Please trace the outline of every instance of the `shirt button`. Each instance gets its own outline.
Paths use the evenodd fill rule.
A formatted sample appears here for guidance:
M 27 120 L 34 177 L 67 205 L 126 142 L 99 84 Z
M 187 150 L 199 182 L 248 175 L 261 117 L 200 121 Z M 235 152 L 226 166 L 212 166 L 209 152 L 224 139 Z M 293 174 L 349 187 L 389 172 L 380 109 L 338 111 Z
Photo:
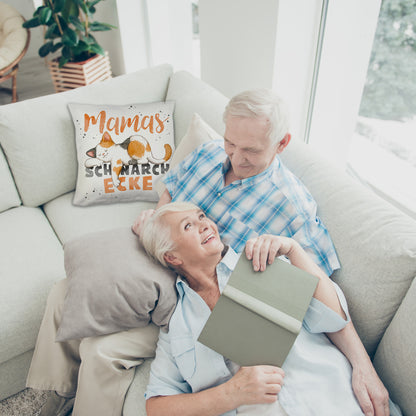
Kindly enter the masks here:
M 223 194 L 220 192 L 218 192 L 217 195 L 219 197 Z

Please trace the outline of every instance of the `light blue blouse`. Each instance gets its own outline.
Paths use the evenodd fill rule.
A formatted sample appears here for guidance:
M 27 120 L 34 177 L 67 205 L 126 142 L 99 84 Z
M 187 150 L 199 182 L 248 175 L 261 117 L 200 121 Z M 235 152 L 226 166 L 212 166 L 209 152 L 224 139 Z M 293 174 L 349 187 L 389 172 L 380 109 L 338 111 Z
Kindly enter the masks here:
M 345 356 L 329 341 L 324 332 L 335 332 L 345 327 L 350 320 L 345 298 L 340 288 L 334 283 L 341 304 L 348 319 L 347 322 L 320 301 L 313 298 L 305 316 L 302 329 L 283 366 L 285 372 L 284 383 L 278 398 L 280 403 L 289 416 L 310 415 L 331 416 L 341 413 L 350 416 L 363 415 L 352 389 L 351 382 L 351 367 Z M 224 357 L 200 343 L 197 339 L 211 312 L 204 300 L 178 276 L 176 285 L 178 292 L 178 303 L 169 325 L 169 332 L 160 332 L 155 359 L 152 363 L 149 382 L 144 398 L 196 392 L 219 385 L 230 379 L 235 372 Z M 239 257 L 230 247 L 217 268 L 217 274 L 220 291 L 223 290 Z M 234 410 L 223 415 L 236 415 L 238 411 Z M 263 414 L 274 414 L 266 410 Z

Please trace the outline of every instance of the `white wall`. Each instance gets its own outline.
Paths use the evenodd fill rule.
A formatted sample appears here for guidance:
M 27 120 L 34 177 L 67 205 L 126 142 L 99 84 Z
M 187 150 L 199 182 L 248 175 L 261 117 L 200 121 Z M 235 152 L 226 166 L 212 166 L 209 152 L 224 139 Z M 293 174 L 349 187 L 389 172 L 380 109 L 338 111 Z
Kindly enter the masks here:
M 191 71 L 193 63 L 192 56 L 192 15 L 191 0 L 148 0 L 147 5 L 149 21 L 149 29 L 150 65 L 157 65 L 166 63 L 170 63 L 177 70 L 184 70 Z
M 202 79 L 211 84 L 230 97 L 241 91 L 252 88 L 269 88 L 275 90 L 287 103 L 291 116 L 291 132 L 294 140 L 303 140 L 308 109 L 308 98 L 310 93 L 322 1 L 298 0 L 261 0 L 255 2 L 251 0 L 200 0 L 201 74 Z
M 215 87 L 227 96 L 231 96 L 245 89 L 256 88 L 271 88 L 273 83 L 274 64 L 274 55 L 276 47 L 276 33 L 278 14 L 278 0 L 199 0 L 199 17 L 201 56 L 201 78 Z

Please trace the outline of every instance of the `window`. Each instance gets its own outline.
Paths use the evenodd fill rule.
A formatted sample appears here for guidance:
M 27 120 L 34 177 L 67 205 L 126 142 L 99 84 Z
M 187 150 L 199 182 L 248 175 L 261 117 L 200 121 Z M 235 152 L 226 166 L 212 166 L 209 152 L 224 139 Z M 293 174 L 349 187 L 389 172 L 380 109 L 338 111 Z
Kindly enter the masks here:
M 416 219 L 416 80 L 414 76 L 416 65 L 416 2 L 412 0 L 383 0 L 381 6 L 375 37 L 355 130 L 350 145 L 348 161 L 348 171 L 370 186 L 378 193 Z

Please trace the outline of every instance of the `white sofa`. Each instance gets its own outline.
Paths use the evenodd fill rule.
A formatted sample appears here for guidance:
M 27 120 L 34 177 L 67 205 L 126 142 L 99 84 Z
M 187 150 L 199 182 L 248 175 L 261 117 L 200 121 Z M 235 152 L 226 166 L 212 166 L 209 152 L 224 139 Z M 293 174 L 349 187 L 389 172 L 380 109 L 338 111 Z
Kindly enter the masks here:
M 67 108 L 67 102 L 119 104 L 159 101 L 167 99 L 175 101 L 174 121 L 176 144 L 183 136 L 195 111 L 219 133 L 223 132 L 222 112 L 228 99 L 211 87 L 183 71 L 174 73 L 168 64 L 111 79 L 92 86 L 0 107 L 0 400 L 23 389 L 47 295 L 54 282 L 65 277 L 62 243 L 90 232 L 130 225 L 141 210 L 152 206 L 148 201 L 84 207 L 77 207 L 71 204 L 76 181 L 77 164 L 73 124 Z M 318 202 L 319 214 L 327 226 L 334 242 L 342 267 L 332 276 L 345 292 L 356 327 L 382 379 L 389 390 L 392 398 L 408 416 L 416 414 L 416 361 L 413 354 L 416 349 L 416 222 L 383 201 L 304 145 L 293 140 L 282 156 L 283 162 L 304 182 Z M 151 359 L 136 369 L 136 375 L 125 402 L 124 415 L 145 415 L 143 395 Z

